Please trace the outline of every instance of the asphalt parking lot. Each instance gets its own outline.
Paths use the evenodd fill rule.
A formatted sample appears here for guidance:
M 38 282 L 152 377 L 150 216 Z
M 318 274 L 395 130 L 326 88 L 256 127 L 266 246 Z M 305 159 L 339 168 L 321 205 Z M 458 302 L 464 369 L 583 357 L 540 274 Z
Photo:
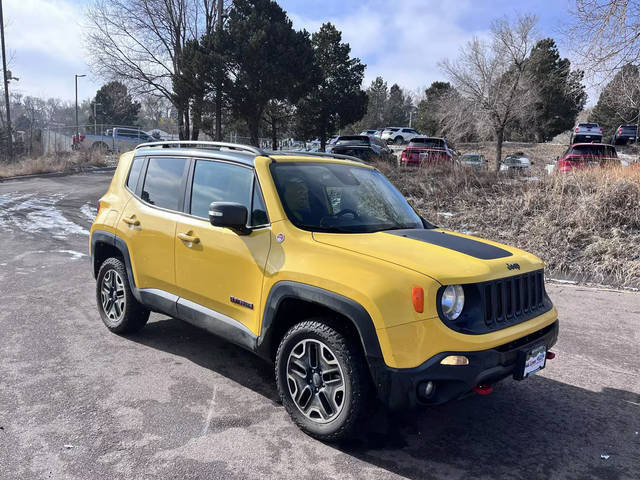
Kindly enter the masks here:
M 88 261 L 88 231 L 98 198 L 105 192 L 112 173 L 106 172 L 0 182 L 0 339 L 0 479 L 292 478 L 451 479 L 484 478 L 535 479 L 559 478 L 640 479 L 640 294 L 549 284 L 548 291 L 560 311 L 561 329 L 556 358 L 539 374 L 525 382 L 505 381 L 489 397 L 474 396 L 443 406 L 391 415 L 379 410 L 373 413 L 359 438 L 341 446 L 322 444 L 303 434 L 289 420 L 278 400 L 271 366 L 244 351 L 178 320 L 155 314 L 140 333 L 124 338 L 110 333 L 102 325 L 95 304 L 94 283 Z

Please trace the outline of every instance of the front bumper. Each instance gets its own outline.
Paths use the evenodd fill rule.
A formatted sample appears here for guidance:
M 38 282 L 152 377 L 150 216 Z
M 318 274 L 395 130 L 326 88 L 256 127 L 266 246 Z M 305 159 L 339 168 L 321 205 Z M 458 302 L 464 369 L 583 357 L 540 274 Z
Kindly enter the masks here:
M 554 323 L 510 343 L 486 350 L 465 352 L 443 352 L 436 355 L 418 367 L 407 369 L 398 369 L 380 365 L 372 368 L 379 398 L 388 408 L 393 410 L 424 405 L 436 405 L 460 398 L 479 385 L 492 384 L 514 374 L 516 369 L 519 355 L 538 345 L 545 345 L 548 351 L 556 342 L 558 334 L 558 323 L 557 319 Z M 469 364 L 462 366 L 440 365 L 441 360 L 448 355 L 465 355 L 469 360 Z M 430 380 L 436 385 L 433 394 L 426 400 L 418 396 L 418 384 Z

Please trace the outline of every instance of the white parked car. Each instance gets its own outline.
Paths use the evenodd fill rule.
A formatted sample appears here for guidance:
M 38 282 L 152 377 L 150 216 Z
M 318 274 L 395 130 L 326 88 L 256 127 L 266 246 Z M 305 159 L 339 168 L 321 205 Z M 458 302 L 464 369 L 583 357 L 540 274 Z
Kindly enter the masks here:
M 407 143 L 415 137 L 420 136 L 419 132 L 412 128 L 406 127 L 387 127 L 382 131 L 381 138 L 389 144 L 393 143 L 397 145 L 401 145 Z

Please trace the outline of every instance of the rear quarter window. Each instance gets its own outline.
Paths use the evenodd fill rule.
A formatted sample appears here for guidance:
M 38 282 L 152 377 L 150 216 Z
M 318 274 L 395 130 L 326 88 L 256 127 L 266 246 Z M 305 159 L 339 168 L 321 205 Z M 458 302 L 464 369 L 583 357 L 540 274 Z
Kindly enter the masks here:
M 144 162 L 144 157 L 136 157 L 133 161 L 131 165 L 126 185 L 132 192 L 136 192 L 136 188 Z

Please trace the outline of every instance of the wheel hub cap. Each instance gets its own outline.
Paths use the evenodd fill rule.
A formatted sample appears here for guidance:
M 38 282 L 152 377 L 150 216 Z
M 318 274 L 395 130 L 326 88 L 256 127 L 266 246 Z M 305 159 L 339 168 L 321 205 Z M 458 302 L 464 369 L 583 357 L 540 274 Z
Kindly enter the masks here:
M 287 382 L 290 395 L 298 409 L 308 418 L 319 423 L 326 423 L 331 421 L 339 415 L 345 405 L 345 383 L 342 369 L 335 355 L 325 343 L 315 339 L 306 339 L 299 342 L 292 350 L 287 361 Z
M 102 308 L 108 320 L 116 324 L 121 320 L 124 315 L 126 300 L 124 285 L 123 279 L 116 270 L 109 270 L 103 277 L 100 291 Z

